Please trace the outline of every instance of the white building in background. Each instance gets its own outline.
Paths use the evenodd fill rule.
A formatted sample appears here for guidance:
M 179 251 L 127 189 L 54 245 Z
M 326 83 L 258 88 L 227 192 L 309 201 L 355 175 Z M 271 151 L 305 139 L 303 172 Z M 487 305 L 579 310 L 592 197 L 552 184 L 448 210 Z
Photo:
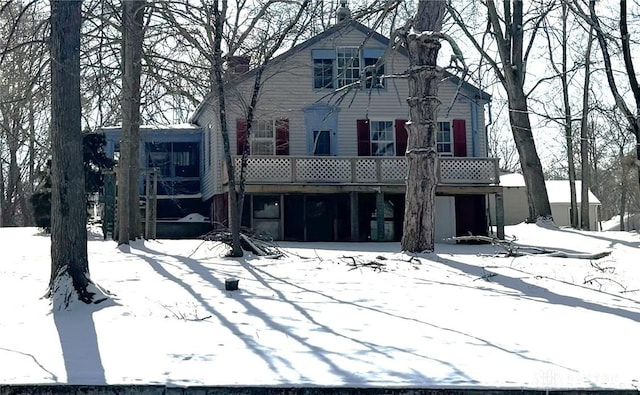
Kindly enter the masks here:
M 504 221 L 505 225 L 514 225 L 522 222 L 526 220 L 528 216 L 528 206 L 524 179 L 521 174 L 509 173 L 500 176 L 500 184 L 503 188 L 504 210 Z M 570 215 L 571 206 L 570 185 L 568 180 L 547 180 L 546 186 L 553 217 L 555 224 L 559 226 L 571 226 Z M 589 207 L 589 230 L 599 230 L 599 210 L 598 208 L 601 204 L 597 197 L 590 190 L 588 195 Z M 581 181 L 575 181 L 578 209 L 578 217 L 580 221 L 581 188 Z M 490 205 L 492 223 L 495 223 L 495 201 L 491 198 Z

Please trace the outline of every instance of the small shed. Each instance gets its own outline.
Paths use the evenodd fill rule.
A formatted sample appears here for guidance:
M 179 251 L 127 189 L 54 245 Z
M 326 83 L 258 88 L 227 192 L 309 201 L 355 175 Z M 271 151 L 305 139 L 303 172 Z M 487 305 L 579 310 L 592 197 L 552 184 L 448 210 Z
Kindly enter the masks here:
M 504 221 L 505 225 L 514 225 L 523 222 L 528 216 L 528 207 L 524 177 L 520 174 L 514 173 L 502 174 L 500 180 L 500 184 L 503 188 L 504 216 Z M 570 226 L 570 212 L 571 208 L 570 185 L 568 180 L 547 180 L 546 186 L 553 217 L 555 224 L 559 226 Z M 588 195 L 589 207 L 589 230 L 599 230 L 598 224 L 599 222 L 598 214 L 601 203 L 590 190 Z M 575 183 L 578 208 L 578 218 L 580 218 L 581 190 L 581 181 L 576 181 Z M 492 198 L 490 202 L 490 207 L 492 222 L 495 223 L 495 202 Z

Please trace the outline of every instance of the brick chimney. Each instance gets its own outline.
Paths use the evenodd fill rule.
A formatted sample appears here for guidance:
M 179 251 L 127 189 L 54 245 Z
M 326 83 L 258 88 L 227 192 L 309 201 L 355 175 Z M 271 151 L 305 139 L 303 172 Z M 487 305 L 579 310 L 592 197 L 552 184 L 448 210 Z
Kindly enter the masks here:
M 226 62 L 226 71 L 227 77 L 231 80 L 236 78 L 248 72 L 250 65 L 250 56 L 228 56 Z

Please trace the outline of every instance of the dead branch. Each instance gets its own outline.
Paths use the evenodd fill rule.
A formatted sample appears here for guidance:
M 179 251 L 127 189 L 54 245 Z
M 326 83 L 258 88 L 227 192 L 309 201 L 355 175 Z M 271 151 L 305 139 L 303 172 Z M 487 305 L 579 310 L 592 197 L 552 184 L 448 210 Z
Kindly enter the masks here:
M 240 234 L 241 246 L 243 250 L 251 252 L 259 256 L 274 258 L 279 258 L 286 255 L 284 251 L 270 238 L 263 235 L 257 234 L 248 229 L 243 229 Z M 231 247 L 232 245 L 232 233 L 227 229 L 218 229 L 210 232 L 200 238 L 203 239 L 203 243 L 207 241 L 214 241 L 223 243 Z
M 471 241 L 491 243 L 493 245 L 500 247 L 505 250 L 507 257 L 517 257 L 531 255 L 542 255 L 552 257 L 568 258 L 597 260 L 610 255 L 612 251 L 606 251 L 595 253 L 574 253 L 534 246 L 517 244 L 514 240 L 504 240 L 492 237 L 479 235 L 473 235 L 469 236 L 460 236 L 451 238 L 451 240 L 458 241 Z
M 386 264 L 374 260 L 374 261 L 363 262 L 355 259 L 355 257 L 347 256 L 343 256 L 342 259 L 350 259 L 352 262 L 347 262 L 347 266 L 352 267 L 348 270 L 353 270 L 364 267 L 368 267 L 376 271 L 382 272 L 387 270 Z
M 621 287 L 623 291 L 620 292 L 625 292 L 626 290 L 626 286 L 619 282 L 610 278 L 604 277 L 592 277 L 586 276 L 583 284 L 587 285 L 594 285 L 594 283 L 598 286 L 601 291 L 603 284 L 603 282 L 610 282 L 615 284 Z

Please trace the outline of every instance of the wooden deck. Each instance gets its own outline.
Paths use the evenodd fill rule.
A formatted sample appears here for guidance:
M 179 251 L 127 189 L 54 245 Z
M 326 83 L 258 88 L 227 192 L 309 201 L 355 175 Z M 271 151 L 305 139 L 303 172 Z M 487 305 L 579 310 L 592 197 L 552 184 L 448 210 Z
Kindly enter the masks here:
M 246 191 L 250 193 L 319 193 L 364 192 L 378 191 L 397 193 L 404 193 L 407 164 L 405 157 L 328 157 L 306 156 L 254 156 L 248 158 L 245 180 Z M 498 158 L 468 158 L 444 157 L 439 159 L 437 172 L 439 181 L 437 193 L 444 195 L 467 194 L 484 194 L 500 192 Z M 236 179 L 239 179 L 241 157 L 234 157 Z M 223 170 L 224 183 L 228 185 L 227 172 Z

